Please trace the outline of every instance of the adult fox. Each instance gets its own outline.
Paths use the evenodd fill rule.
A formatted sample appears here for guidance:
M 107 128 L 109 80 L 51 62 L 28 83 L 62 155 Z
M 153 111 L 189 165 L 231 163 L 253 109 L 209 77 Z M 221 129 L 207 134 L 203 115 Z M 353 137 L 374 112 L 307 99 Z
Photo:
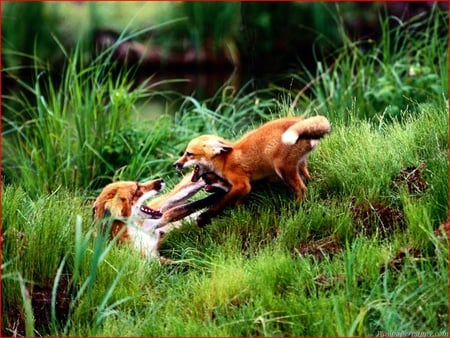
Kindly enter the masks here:
M 318 140 L 331 131 L 330 122 L 323 116 L 319 115 L 305 119 L 301 117 L 289 117 L 273 120 L 248 133 L 235 143 L 213 135 L 204 135 L 191 140 L 181 158 L 173 164 L 178 170 L 195 165 L 194 172 L 191 179 L 195 183 L 205 172 L 213 172 L 229 183 L 230 189 L 219 202 L 213 205 L 197 218 L 197 224 L 201 226 L 209 223 L 210 219 L 225 207 L 238 202 L 251 191 L 251 182 L 275 175 L 279 176 L 284 182 L 294 190 L 298 201 L 302 201 L 307 189 L 301 176 L 310 180 L 310 175 L 307 168 L 307 155 L 316 147 Z

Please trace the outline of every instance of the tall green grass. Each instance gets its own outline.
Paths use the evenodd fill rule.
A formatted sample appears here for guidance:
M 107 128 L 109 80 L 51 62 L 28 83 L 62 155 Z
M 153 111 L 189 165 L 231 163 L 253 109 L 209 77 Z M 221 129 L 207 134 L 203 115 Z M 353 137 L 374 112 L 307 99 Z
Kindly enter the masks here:
M 24 306 L 23 320 L 26 324 L 26 334 L 30 336 L 46 334 L 67 335 L 74 320 L 89 320 L 92 325 L 92 335 L 105 318 L 115 307 L 130 299 L 128 295 L 109 303 L 116 285 L 123 276 L 126 265 L 119 272 L 106 258 L 109 252 L 115 246 L 115 241 L 108 241 L 108 236 L 100 231 L 91 220 L 90 210 L 80 196 L 76 197 L 66 191 L 59 191 L 39 199 L 35 204 L 23 190 L 9 186 L 2 189 L 2 230 L 5 241 L 3 245 L 2 286 L 7 292 L 3 294 L 2 301 L 3 307 L 16 316 L 20 317 L 21 310 L 16 301 L 22 297 Z M 40 296 L 36 293 L 44 295 L 44 302 L 38 307 L 39 313 L 34 315 L 30 303 L 32 298 Z M 106 280 L 103 288 L 98 278 L 105 264 L 109 267 L 111 278 Z M 3 317 L 3 328 L 12 326 L 7 317 Z M 47 317 L 49 321 L 44 327 L 41 319 Z M 60 310 L 65 298 L 67 305 Z M 40 317 L 39 323 L 35 324 L 35 317 Z M 56 307 L 65 314 L 57 313 Z M 3 331 L 10 335 L 14 332 Z
M 446 100 L 448 90 L 448 41 L 447 37 L 448 13 L 435 6 L 428 17 L 418 16 L 391 28 L 391 21 L 399 19 L 390 17 L 380 18 L 381 35 L 379 43 L 373 40 L 351 41 L 344 35 L 342 37 L 344 44 L 328 62 L 325 58 L 317 60 L 317 69 L 315 73 L 303 67 L 297 74 L 291 74 L 292 79 L 300 83 L 301 89 L 292 93 L 297 108 L 302 112 L 324 114 L 334 119 L 348 121 L 357 112 L 357 118 L 377 118 L 383 115 L 394 120 L 402 117 L 402 111 L 416 109 L 418 103 Z
M 439 93 L 428 92 L 424 102 L 415 102 L 416 83 L 396 117 L 383 113 L 389 104 L 369 116 L 362 92 L 376 87 L 380 67 L 361 50 L 357 50 L 358 73 L 352 65 L 353 55 L 344 51 L 339 55 L 330 80 L 310 74 L 312 97 L 269 90 L 255 92 L 224 87 L 215 97 L 201 102 L 192 97 L 182 98 L 177 114 L 162 116 L 151 124 L 133 121 L 138 101 L 149 94 L 141 88 L 130 88 L 125 80 L 130 73 L 116 80 L 105 68 L 77 63 L 74 53 L 58 87 L 44 74 L 28 89 L 32 96 L 6 97 L 8 113 L 4 118 L 4 174 L 7 180 L 2 185 L 2 335 L 23 334 L 86 336 L 255 336 L 369 335 L 424 332 L 430 335 L 446 335 L 448 320 L 448 241 L 438 229 L 447 220 L 448 196 L 448 135 L 447 78 L 441 79 Z M 305 202 L 297 204 L 286 187 L 261 183 L 240 205 L 227 210 L 204 229 L 188 222 L 168 236 L 161 249 L 163 255 L 177 261 L 172 265 L 161 265 L 155 261 L 145 261 L 126 245 L 120 246 L 108 240 L 91 217 L 91 196 L 103 176 L 135 179 L 162 174 L 171 186 L 178 179 L 170 165 L 190 138 L 201 133 L 217 133 L 232 140 L 266 120 L 294 113 L 300 114 L 325 113 L 333 123 L 333 132 L 321 141 L 310 157 L 309 166 L 312 177 Z M 407 46 L 399 39 L 399 46 L 382 58 L 387 68 L 401 79 L 403 73 L 395 66 L 396 62 L 408 64 Z M 422 162 L 424 166 L 421 172 L 426 188 L 419 191 L 408 191 L 407 182 L 397 179 L 404 168 L 417 168 Z M 412 40 L 410 45 L 419 46 L 440 65 L 446 65 L 447 56 L 441 53 L 442 36 L 430 34 L 428 43 L 436 47 L 434 55 L 422 40 Z M 48 319 L 36 304 L 36 292 L 46 290 Z M 399 216 L 401 220 L 383 218 L 375 212 L 379 204 Z M 360 76 L 364 72 L 371 81 L 336 81 L 348 73 Z M 110 168 L 112 161 L 125 153 L 128 162 Z M 435 16 L 420 23 L 424 27 L 435 28 Z M 379 48 L 380 53 L 388 53 L 383 39 Z M 59 306 L 65 302 L 65 316 L 59 315 Z M 21 117 L 25 112 L 33 117 L 27 122 Z M 320 95 L 319 88 L 336 95 Z
M 161 82 L 150 85 L 146 82 L 135 84 L 132 79 L 136 69 L 118 70 L 112 59 L 113 48 L 123 42 L 150 29 L 134 33 L 123 33 L 116 43 L 91 61 L 86 61 L 82 48 L 78 45 L 72 52 L 67 51 L 61 46 L 67 59 L 63 72 L 58 77 L 36 59 L 34 66 L 36 70 L 35 83 L 31 86 L 21 80 L 17 80 L 21 88 L 16 95 L 4 95 L 2 102 L 3 109 L 2 122 L 4 179 L 8 182 L 20 181 L 25 188 L 35 194 L 44 191 L 54 191 L 60 186 L 69 187 L 73 189 L 88 189 L 101 187 L 113 178 L 133 179 L 138 176 L 144 175 L 155 176 L 157 172 L 147 172 L 152 166 L 154 159 L 149 159 L 149 154 L 153 153 L 167 132 L 167 127 L 164 123 L 148 124 L 146 132 L 136 130 L 137 105 L 156 96 L 170 93 L 154 90 Z M 131 158 L 135 159 L 135 163 L 130 163 Z M 145 137 L 150 134 L 154 137 Z

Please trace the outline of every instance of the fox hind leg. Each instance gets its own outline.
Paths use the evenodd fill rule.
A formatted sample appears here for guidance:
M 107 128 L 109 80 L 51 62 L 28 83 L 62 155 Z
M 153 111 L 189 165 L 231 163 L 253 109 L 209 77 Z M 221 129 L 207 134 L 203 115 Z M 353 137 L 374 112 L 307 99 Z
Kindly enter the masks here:
M 299 162 L 299 171 L 300 175 L 302 175 L 305 180 L 309 181 L 311 180 L 311 177 L 307 167 L 307 162 L 306 160 Z
M 307 188 L 304 183 L 301 177 L 299 171 L 302 170 L 296 167 L 298 166 L 286 166 L 276 168 L 276 172 L 285 183 L 292 188 L 295 193 L 296 197 L 299 202 L 303 201 Z M 306 168 L 306 176 L 304 171 L 303 174 L 305 177 L 309 177 L 309 173 Z

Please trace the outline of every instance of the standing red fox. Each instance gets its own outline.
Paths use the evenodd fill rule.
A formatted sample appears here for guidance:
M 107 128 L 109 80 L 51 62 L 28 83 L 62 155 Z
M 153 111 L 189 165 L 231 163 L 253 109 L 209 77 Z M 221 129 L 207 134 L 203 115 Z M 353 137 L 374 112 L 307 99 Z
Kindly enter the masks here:
M 207 224 L 211 218 L 225 207 L 238 202 L 251 191 L 251 182 L 271 176 L 277 175 L 289 186 L 294 190 L 298 201 L 302 201 L 307 189 L 300 174 L 307 179 L 311 179 L 307 167 L 307 156 L 315 148 L 319 139 L 332 131 L 329 121 L 322 115 L 309 118 L 295 117 L 280 118 L 267 123 L 245 135 L 235 143 L 213 135 L 204 135 L 191 140 L 181 158 L 173 164 L 178 170 L 195 165 L 192 181 L 197 181 L 205 172 L 213 172 L 227 181 L 230 185 L 230 189 L 220 201 L 211 207 L 197 218 L 197 223 L 201 226 Z

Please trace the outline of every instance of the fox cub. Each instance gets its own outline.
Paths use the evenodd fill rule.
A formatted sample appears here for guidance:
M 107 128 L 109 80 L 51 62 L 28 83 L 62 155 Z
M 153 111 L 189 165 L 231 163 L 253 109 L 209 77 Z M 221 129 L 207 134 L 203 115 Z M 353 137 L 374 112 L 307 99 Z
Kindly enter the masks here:
M 207 173 L 195 182 L 191 181 L 190 176 L 186 176 L 170 191 L 147 202 L 146 201 L 154 196 L 164 189 L 164 183 L 162 179 L 151 180 L 144 183 L 129 181 L 119 181 L 106 185 L 95 201 L 93 207 L 95 218 L 98 220 L 110 218 L 111 223 L 110 232 L 111 237 L 118 237 L 119 243 L 132 243 L 133 247 L 144 257 L 159 257 L 158 250 L 164 238 L 165 234 L 175 227 L 179 227 L 179 221 L 195 212 L 211 205 L 221 199 L 228 190 L 228 184 L 216 175 L 212 173 Z M 206 197 L 189 202 L 185 201 L 202 189 L 210 193 Z M 161 257 L 160 262 L 168 261 Z
M 307 167 L 307 155 L 316 147 L 318 140 L 330 132 L 331 128 L 330 122 L 323 116 L 316 116 L 305 119 L 300 117 L 289 117 L 273 120 L 248 133 L 235 143 L 213 135 L 204 135 L 191 140 L 183 154 L 173 165 L 179 170 L 192 166 L 196 167 L 191 178 L 193 182 L 198 181 L 205 172 L 213 172 L 229 183 L 230 189 L 220 201 L 212 206 L 197 218 L 197 224 L 201 226 L 209 223 L 210 219 L 225 207 L 238 202 L 251 191 L 251 182 L 275 175 L 279 176 L 295 193 L 298 201 L 302 201 L 307 189 L 301 177 L 311 179 Z

